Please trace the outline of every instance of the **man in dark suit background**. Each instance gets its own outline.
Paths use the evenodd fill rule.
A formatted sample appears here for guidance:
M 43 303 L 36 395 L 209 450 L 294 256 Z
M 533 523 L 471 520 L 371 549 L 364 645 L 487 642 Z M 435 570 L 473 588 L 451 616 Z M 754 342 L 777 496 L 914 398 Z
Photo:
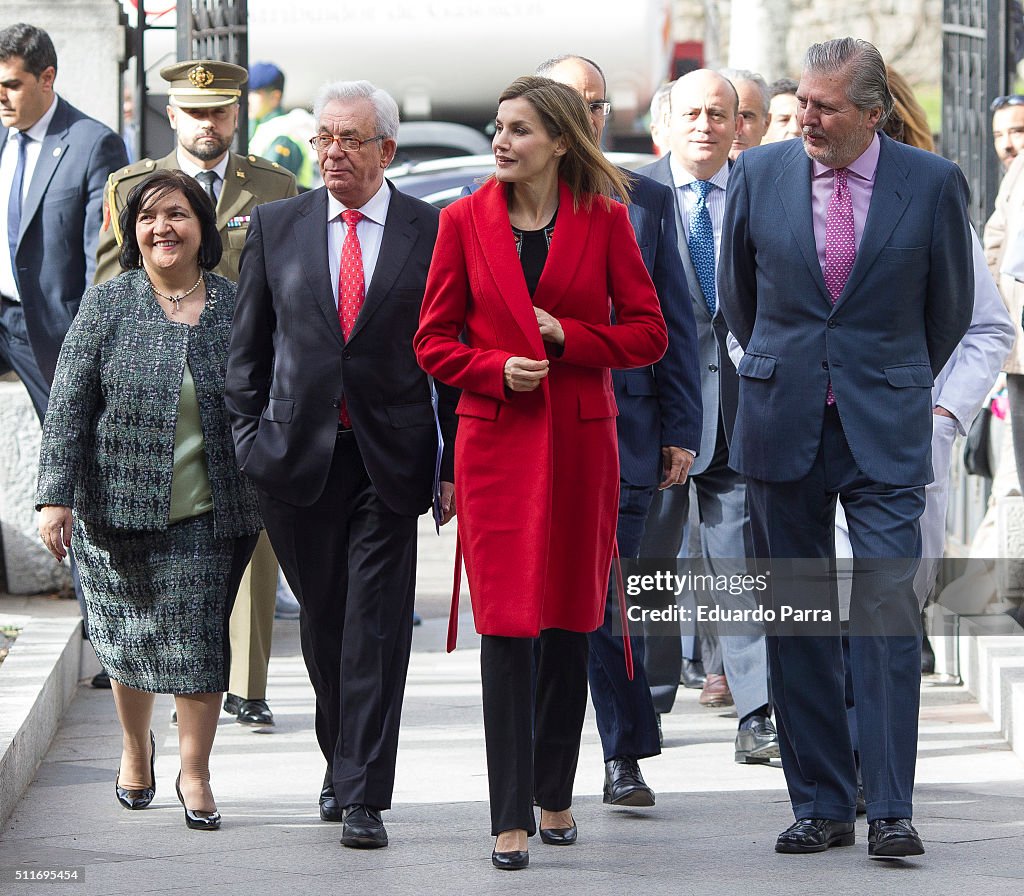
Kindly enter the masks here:
M 103 187 L 110 172 L 127 163 L 124 143 L 111 129 L 74 108 L 54 92 L 58 58 L 48 33 L 34 26 L 21 23 L 0 30 L 0 201 L 0 230 L 7 235 L 0 253 L 0 367 L 14 370 L 25 385 L 41 422 L 44 415 L 59 350 L 82 297 L 94 277 L 96 248 L 102 221 Z
M 721 313 L 725 290 L 716 286 L 716 270 L 728 263 L 720 254 L 726 187 L 732 183 L 729 156 L 738 132 L 739 95 L 732 83 L 719 72 L 703 69 L 687 73 L 676 82 L 670 94 L 670 153 L 640 171 L 673 189 L 677 210 L 678 251 L 689 285 L 697 331 L 703 414 L 698 455 L 686 486 L 658 494 L 653 501 L 640 556 L 660 558 L 687 556 L 691 499 L 696 503 L 700 524 L 700 546 L 706 571 L 717 576 L 740 574 L 751 551 L 744 478 L 729 466 L 728 451 L 735 417 L 738 377 L 726 348 L 727 327 Z M 763 764 L 778 756 L 777 736 L 772 722 L 763 629 L 755 623 L 721 625 L 721 638 L 711 622 L 701 634 L 704 670 L 708 674 L 699 702 L 711 708 L 734 703 L 729 685 L 735 686 L 738 723 L 733 756 L 740 763 Z M 682 662 L 680 638 L 653 638 L 649 668 L 656 710 L 668 713 L 674 703 Z M 755 610 L 757 596 L 747 589 L 737 595 L 721 588 L 707 595 L 723 608 L 739 612 Z
M 316 733 L 328 766 L 319 805 L 323 820 L 343 822 L 342 845 L 360 848 L 382 847 L 389 843 L 380 812 L 391 804 L 402 701 L 411 646 L 416 552 L 416 520 L 431 504 L 439 438 L 428 379 L 417 365 L 411 348 L 437 230 L 437 209 L 395 191 L 383 175 L 396 150 L 399 109 L 391 97 L 364 81 L 331 83 L 322 89 L 313 110 L 319 132 L 314 139 L 325 188 L 254 209 L 242 259 L 225 390 L 240 467 L 258 486 L 267 531 L 286 576 L 302 608 L 300 627 L 304 658 L 316 695 Z M 453 461 L 454 409 L 447 401 L 440 408 L 446 448 L 441 471 L 441 503 L 446 522 L 454 513 Z
M 921 556 L 919 521 L 931 475 L 932 383 L 970 324 L 974 293 L 966 182 L 956 166 L 938 156 L 894 142 L 879 132 L 893 105 L 881 56 L 871 44 L 846 37 L 810 47 L 797 96 L 804 140 L 780 143 L 742 154 L 732 171 L 724 225 L 720 281 L 724 316 L 745 353 L 738 368 L 741 394 L 729 462 L 746 477 L 756 555 L 776 562 L 768 606 L 780 613 L 785 604 L 831 612 L 831 624 L 801 633 L 769 628 L 768 652 L 782 758 L 796 822 L 778 837 L 777 852 L 817 852 L 854 842 L 856 772 L 847 723 L 835 583 L 822 575 L 834 557 L 833 522 L 837 497 L 845 507 L 855 562 L 851 600 L 851 665 L 857 701 L 860 757 L 869 823 L 868 854 L 876 858 L 918 855 L 925 850 L 911 822 L 920 686 L 920 618 L 912 581 Z M 782 575 L 779 559 L 804 558 L 821 564 L 795 580 Z
M 629 176 L 629 215 L 646 267 L 656 287 L 669 334 L 669 346 L 663 359 L 651 367 L 611 371 L 618 410 L 617 427 L 620 467 L 620 496 L 616 535 L 621 558 L 633 558 L 638 552 L 654 491 L 685 482 L 700 441 L 701 405 L 695 324 L 685 277 L 676 247 L 674 200 L 668 188 L 635 173 Z M 602 626 L 590 635 L 589 682 L 605 759 L 604 803 L 636 807 L 654 805 L 655 795 L 642 776 L 637 761 L 661 753 L 658 723 L 644 667 L 644 637 L 641 629 L 633 637 L 634 678 L 627 679 L 621 638 L 615 631 L 618 598 L 611 590 Z M 535 72 L 578 90 L 589 107 L 595 135 L 600 143 L 610 106 L 603 73 L 594 61 L 575 55 L 563 55 L 542 63 Z

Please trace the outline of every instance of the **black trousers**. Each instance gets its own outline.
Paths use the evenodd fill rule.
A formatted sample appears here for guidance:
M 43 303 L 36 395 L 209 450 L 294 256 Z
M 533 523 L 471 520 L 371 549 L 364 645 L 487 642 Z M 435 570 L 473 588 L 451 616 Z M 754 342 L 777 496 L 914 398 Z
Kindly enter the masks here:
M 587 700 L 588 634 L 548 628 L 536 639 L 482 635 L 481 640 L 481 663 L 485 735 L 492 830 L 494 837 L 505 830 L 524 829 L 532 836 L 537 830 L 532 801 L 552 812 L 570 808 Z M 535 643 L 537 647 L 536 672 L 534 677 Z
M 381 809 L 391 808 L 401 712 L 411 647 L 416 558 L 416 517 L 396 514 L 381 500 L 367 473 L 352 433 L 338 439 L 324 493 L 309 507 L 292 506 L 261 492 L 260 502 L 268 534 L 286 577 L 302 609 L 299 628 L 304 659 L 316 696 L 316 735 L 327 764 L 326 784 L 332 783 L 340 805 L 364 804 Z

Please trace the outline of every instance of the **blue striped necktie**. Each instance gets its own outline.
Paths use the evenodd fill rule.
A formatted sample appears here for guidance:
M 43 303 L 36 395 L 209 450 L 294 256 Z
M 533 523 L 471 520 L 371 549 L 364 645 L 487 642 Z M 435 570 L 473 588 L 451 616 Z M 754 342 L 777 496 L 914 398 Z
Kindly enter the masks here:
M 706 180 L 696 180 L 691 183 L 691 187 L 698 195 L 697 201 L 691 209 L 689 217 L 689 234 L 688 245 L 692 262 L 704 295 L 710 314 L 714 316 L 716 308 L 716 271 L 714 233 L 710 216 L 706 202 L 707 196 L 713 184 Z

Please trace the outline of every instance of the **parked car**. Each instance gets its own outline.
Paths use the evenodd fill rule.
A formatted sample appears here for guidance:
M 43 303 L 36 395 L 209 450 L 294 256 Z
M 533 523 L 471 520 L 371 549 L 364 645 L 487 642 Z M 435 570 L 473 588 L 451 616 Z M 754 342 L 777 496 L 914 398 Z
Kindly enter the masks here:
M 463 124 L 439 121 L 413 121 L 400 123 L 396 162 L 410 162 L 468 155 L 490 153 L 491 139 L 481 132 Z
M 461 197 L 464 188 L 476 181 L 481 181 L 494 172 L 494 156 L 489 154 L 436 159 L 420 162 L 406 162 L 391 166 L 387 173 L 389 178 L 402 192 L 427 202 L 438 208 L 443 208 Z M 613 164 L 631 171 L 655 161 L 656 157 L 651 154 L 610 152 L 605 155 Z

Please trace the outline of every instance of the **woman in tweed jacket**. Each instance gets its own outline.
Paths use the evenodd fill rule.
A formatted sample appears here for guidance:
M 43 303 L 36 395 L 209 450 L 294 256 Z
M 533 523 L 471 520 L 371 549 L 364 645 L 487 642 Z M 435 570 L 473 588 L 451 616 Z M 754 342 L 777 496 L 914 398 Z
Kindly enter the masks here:
M 159 171 L 134 188 L 121 215 L 123 276 L 88 291 L 63 344 L 44 425 L 37 492 L 41 539 L 59 561 L 73 544 L 88 608 L 92 644 L 110 677 L 123 735 L 123 751 L 114 793 L 125 808 L 142 809 L 153 800 L 155 742 L 150 727 L 155 692 L 175 694 L 181 761 L 179 796 L 189 828 L 212 831 L 221 822 L 209 783 L 209 761 L 228 672 L 227 620 L 238 584 L 261 526 L 255 491 L 237 470 L 223 398 L 224 373 L 235 294 L 235 284 L 210 272 L 222 254 L 213 207 L 195 179 L 176 171 Z

